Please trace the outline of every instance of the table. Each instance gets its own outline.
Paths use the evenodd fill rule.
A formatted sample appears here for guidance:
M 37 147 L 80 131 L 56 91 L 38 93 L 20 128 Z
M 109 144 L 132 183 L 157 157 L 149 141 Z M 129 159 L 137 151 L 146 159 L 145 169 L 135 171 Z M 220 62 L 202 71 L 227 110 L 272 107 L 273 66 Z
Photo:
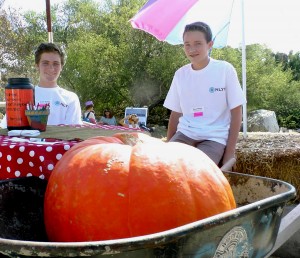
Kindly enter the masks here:
M 128 128 L 123 126 L 103 125 L 90 125 L 86 124 L 84 125 L 73 125 L 67 126 L 63 125 L 57 126 L 47 126 L 47 131 L 40 133 L 42 134 L 38 137 L 47 138 L 47 137 L 67 140 L 78 139 L 84 140 L 91 137 L 98 136 L 111 136 L 116 133 L 123 132 L 141 132 L 151 134 L 141 129 Z
M 29 137 L 11 137 L 7 136 L 7 129 L 0 129 L 0 180 L 22 177 L 36 176 L 42 179 L 48 179 L 56 164 L 69 149 L 77 143 L 88 138 L 96 136 L 111 136 L 116 133 L 127 131 L 136 131 L 143 132 L 139 129 L 131 129 L 119 126 L 93 125 L 75 125 L 71 126 L 62 125 L 58 126 L 47 126 L 47 130 L 39 135 L 38 138 L 44 140 L 39 142 L 31 141 Z

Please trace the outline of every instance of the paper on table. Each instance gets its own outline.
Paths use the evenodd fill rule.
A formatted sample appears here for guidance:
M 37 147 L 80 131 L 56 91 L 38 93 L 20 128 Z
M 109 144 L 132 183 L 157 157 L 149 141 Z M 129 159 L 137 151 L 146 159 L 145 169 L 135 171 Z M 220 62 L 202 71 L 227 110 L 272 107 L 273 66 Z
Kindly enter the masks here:
M 12 130 L 8 132 L 8 136 L 36 136 L 40 135 L 40 131 L 38 130 Z
M 13 137 L 9 139 L 10 141 L 17 142 L 26 142 L 38 145 L 52 145 L 56 144 L 61 143 L 60 141 L 50 142 L 45 142 L 40 140 L 42 139 L 38 138 L 33 138 L 27 139 L 15 137 Z

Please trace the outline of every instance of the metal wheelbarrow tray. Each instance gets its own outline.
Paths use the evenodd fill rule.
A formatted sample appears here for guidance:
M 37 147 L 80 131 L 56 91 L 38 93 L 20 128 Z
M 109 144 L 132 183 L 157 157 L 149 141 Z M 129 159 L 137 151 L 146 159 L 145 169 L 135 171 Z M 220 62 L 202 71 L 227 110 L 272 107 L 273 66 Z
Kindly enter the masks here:
M 263 257 L 271 251 L 276 239 L 284 206 L 287 202 L 295 196 L 295 187 L 285 182 L 273 179 L 230 172 L 224 172 L 232 187 L 238 207 L 233 210 L 166 231 L 144 236 L 114 240 L 102 241 L 57 243 L 47 241 L 43 219 L 43 200 L 47 182 L 35 177 L 5 180 L 0 181 L 0 256 L 21 257 L 79 257 L 83 256 L 98 257 L 102 256 L 119 258 L 120 257 L 144 258 L 153 257 L 165 258 L 180 257 Z

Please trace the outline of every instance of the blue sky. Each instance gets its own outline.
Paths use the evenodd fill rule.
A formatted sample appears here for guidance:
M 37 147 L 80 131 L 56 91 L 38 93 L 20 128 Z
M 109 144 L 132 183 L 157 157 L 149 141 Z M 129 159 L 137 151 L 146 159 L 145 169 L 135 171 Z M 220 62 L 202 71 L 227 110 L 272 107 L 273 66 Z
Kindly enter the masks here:
M 276 52 L 276 51 L 287 53 L 291 50 L 295 52 L 300 52 L 300 32 L 299 28 L 300 20 L 300 0 L 244 0 L 244 31 L 246 44 L 251 44 L 255 43 L 264 44 Z M 228 39 L 228 45 L 235 47 L 241 46 L 242 38 L 242 25 L 241 11 L 242 9 L 240 4 L 241 0 L 235 0 Z M 21 10 L 31 10 L 40 11 L 45 10 L 45 0 L 6 0 L 6 6 L 10 5 Z M 64 0 L 51 0 L 51 3 L 58 3 Z

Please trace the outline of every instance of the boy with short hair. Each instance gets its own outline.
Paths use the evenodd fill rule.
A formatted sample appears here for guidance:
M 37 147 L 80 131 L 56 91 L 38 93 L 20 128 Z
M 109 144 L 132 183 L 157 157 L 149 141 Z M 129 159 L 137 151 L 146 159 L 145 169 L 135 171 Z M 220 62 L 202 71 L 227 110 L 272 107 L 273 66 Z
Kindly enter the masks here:
M 211 28 L 203 22 L 196 22 L 186 26 L 183 34 L 184 48 L 185 54 L 191 63 L 184 66 L 176 71 L 170 88 L 164 103 L 165 107 L 171 110 L 169 121 L 167 136 L 167 141 L 175 141 L 185 143 L 193 146 L 201 150 L 209 156 L 216 164 L 225 163 L 235 156 L 235 148 L 239 133 L 242 119 L 242 106 L 246 101 L 238 79 L 236 71 L 232 65 L 226 61 L 216 60 L 210 57 L 209 53 L 213 45 Z
M 47 125 L 70 124 L 82 124 L 81 108 L 78 96 L 74 93 L 58 86 L 57 82 L 65 62 L 65 55 L 60 47 L 52 43 L 41 43 L 35 53 L 35 63 L 36 67 L 39 72 L 39 85 L 34 87 L 35 105 L 46 106 L 50 106 L 50 113 L 48 117 Z M 0 127 L 5 128 L 7 127 L 6 114 L 1 122 Z
M 35 52 L 35 61 L 36 67 L 39 72 L 39 81 L 38 86 L 35 87 L 35 103 L 43 105 L 48 104 L 50 105 L 50 112 L 47 125 L 70 124 L 82 124 L 81 108 L 78 96 L 73 92 L 69 91 L 58 86 L 57 82 L 65 62 L 65 55 L 62 49 L 58 45 L 51 43 L 41 43 Z

